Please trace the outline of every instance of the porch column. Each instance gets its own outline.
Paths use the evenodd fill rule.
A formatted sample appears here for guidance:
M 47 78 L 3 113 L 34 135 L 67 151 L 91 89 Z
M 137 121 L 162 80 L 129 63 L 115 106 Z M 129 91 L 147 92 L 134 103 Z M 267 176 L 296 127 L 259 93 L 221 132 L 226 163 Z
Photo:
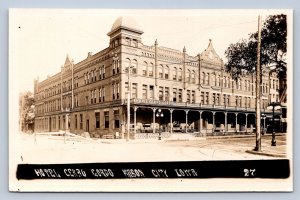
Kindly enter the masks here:
M 202 126 L 201 128 L 202 124 L 202 122 L 201 124 L 202 120 L 201 118 L 202 116 L 202 111 L 199 111 L 199 134 L 201 134 Z
M 212 112 L 213 116 L 213 128 L 212 130 L 214 133 L 215 129 L 215 113 L 217 112 Z
M 188 119 L 188 114 L 189 110 L 185 110 L 186 114 L 186 118 L 185 129 L 185 133 L 187 133 L 187 129 Z
M 173 123 L 172 118 L 173 109 L 169 109 L 170 113 L 170 134 L 172 134 L 173 127 Z
M 237 117 L 238 113 L 235 113 L 236 118 L 235 119 L 235 130 L 237 133 Z
M 134 106 L 134 137 L 136 133 L 136 112 L 138 108 L 137 106 Z
M 227 117 L 227 112 L 224 112 L 225 120 L 225 133 L 229 132 L 228 131 Z
M 248 117 L 248 113 L 245 113 L 246 117 L 246 126 L 245 124 L 246 127 L 245 128 L 247 134 L 247 127 L 248 123 L 247 119 Z
M 155 133 L 155 113 L 157 108 L 152 108 L 153 112 L 153 133 Z

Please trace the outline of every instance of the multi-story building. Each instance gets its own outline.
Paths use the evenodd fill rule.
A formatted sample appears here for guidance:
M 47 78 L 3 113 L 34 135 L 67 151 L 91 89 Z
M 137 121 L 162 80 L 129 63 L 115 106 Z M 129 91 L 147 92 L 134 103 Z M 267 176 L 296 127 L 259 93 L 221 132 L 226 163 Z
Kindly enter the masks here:
M 132 18 L 119 17 L 114 23 L 108 35 L 110 39 L 108 47 L 95 54 L 88 53 L 87 58 L 75 64 L 68 55 L 60 72 L 40 82 L 36 79 L 34 89 L 36 108 L 35 131 L 56 131 L 68 128 L 72 132 L 78 134 L 89 132 L 92 136 L 99 137 L 103 135 L 126 132 L 127 118 L 127 95 L 130 94 L 131 124 L 134 132 L 154 132 L 159 128 L 172 133 L 179 130 L 184 132 L 195 131 L 201 132 L 205 130 L 230 132 L 251 131 L 255 123 L 255 87 L 256 83 L 254 74 L 245 74 L 235 81 L 225 69 L 223 61 L 215 51 L 211 39 L 206 50 L 197 55 L 190 55 L 184 46 L 182 51 L 160 46 L 157 40 L 150 46 L 143 44 L 141 36 L 143 32 Z M 269 102 L 274 101 L 278 99 L 279 80 L 275 74 L 266 71 L 262 77 L 262 113 L 271 113 L 266 109 Z

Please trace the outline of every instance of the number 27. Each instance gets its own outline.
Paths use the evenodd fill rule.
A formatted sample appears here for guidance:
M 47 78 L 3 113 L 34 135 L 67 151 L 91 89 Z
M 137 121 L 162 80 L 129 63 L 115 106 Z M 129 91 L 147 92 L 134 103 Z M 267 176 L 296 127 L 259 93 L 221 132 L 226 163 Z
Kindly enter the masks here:
M 256 169 L 244 169 L 244 176 L 247 177 L 251 176 L 255 176 Z

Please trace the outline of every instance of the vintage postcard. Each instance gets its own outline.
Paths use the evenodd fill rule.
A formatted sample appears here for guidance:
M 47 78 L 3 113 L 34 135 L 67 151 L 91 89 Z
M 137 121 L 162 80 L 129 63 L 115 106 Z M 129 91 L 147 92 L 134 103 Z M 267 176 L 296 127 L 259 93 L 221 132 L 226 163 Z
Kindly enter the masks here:
M 293 145 L 292 117 L 293 27 L 293 10 L 163 10 L 53 9 L 9 9 L 9 190 L 21 192 L 49 191 L 58 192 L 192 192 L 243 191 L 293 191 Z

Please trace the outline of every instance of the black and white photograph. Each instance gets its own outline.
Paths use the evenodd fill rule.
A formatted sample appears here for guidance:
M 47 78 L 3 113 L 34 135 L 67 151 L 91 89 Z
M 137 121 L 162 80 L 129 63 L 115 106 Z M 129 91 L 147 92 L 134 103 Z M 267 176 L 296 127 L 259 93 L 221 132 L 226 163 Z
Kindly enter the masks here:
M 293 10 L 271 10 L 147 9 L 9 9 L 9 190 L 21 192 L 229 192 L 263 191 L 288 192 L 293 191 L 293 92 Z

